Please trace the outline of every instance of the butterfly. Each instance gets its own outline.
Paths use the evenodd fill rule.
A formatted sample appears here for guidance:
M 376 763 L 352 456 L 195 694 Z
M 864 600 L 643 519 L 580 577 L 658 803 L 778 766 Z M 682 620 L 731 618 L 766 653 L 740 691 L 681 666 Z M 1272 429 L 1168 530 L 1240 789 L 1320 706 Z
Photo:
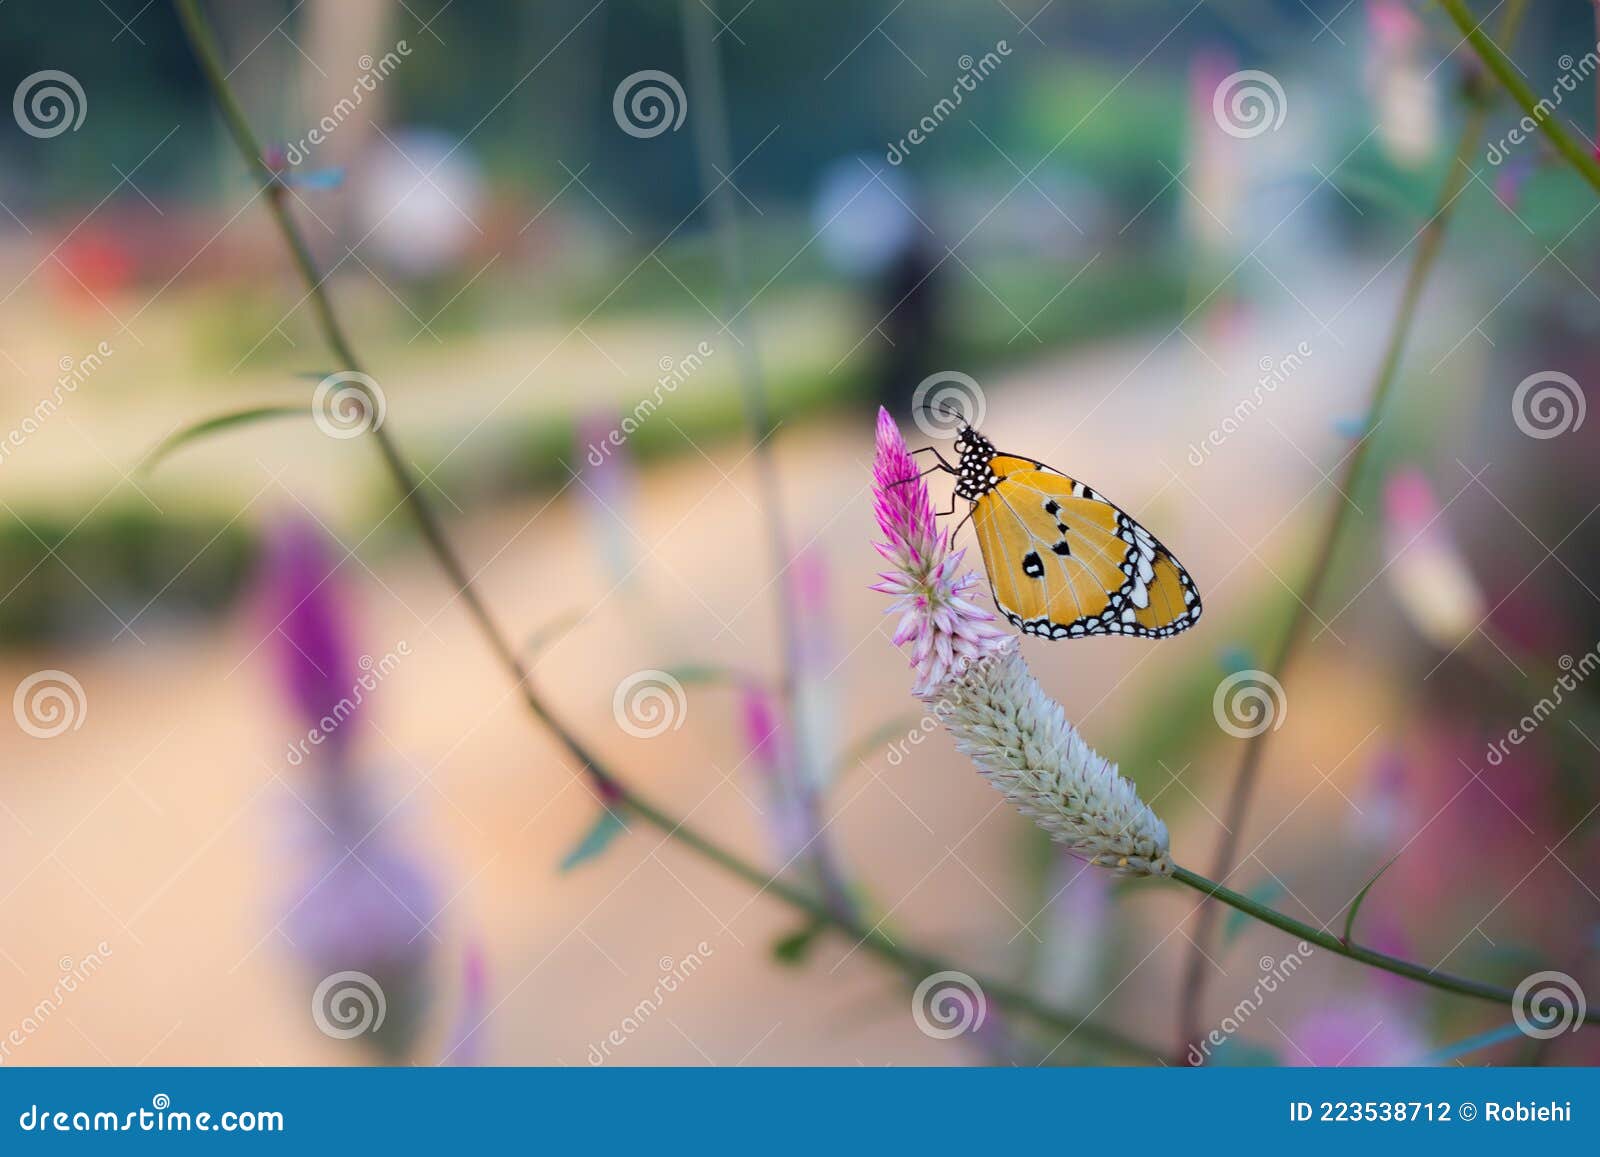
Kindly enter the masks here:
M 968 501 L 995 603 L 1008 620 L 1025 633 L 1051 639 L 1107 634 L 1160 639 L 1186 630 L 1200 618 L 1202 601 L 1191 577 L 1167 548 L 1131 516 L 1090 487 L 1035 460 L 1001 452 L 969 423 L 961 422 L 954 445 L 959 458 L 953 467 L 940 456 L 936 467 L 956 476 L 955 495 Z

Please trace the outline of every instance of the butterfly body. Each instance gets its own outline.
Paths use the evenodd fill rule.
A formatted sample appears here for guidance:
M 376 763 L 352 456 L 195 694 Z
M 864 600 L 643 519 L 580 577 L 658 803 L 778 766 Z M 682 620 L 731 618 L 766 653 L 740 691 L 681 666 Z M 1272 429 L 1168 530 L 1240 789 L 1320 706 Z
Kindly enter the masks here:
M 1201 614 L 1201 602 L 1193 581 L 1169 550 L 1133 518 L 1088 486 L 1037 461 L 1003 453 L 971 426 L 963 425 L 956 440 L 955 495 L 968 500 L 996 605 L 1010 622 L 1025 633 L 1051 639 L 1100 635 L 1163 638 L 1192 627 Z

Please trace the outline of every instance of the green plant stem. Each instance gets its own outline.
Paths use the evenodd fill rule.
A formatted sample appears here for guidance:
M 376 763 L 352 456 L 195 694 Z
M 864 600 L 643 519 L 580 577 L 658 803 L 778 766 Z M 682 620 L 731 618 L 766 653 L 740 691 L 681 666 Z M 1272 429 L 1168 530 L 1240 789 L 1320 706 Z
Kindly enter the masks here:
M 604 805 L 639 818 L 723 869 L 833 928 L 914 980 L 955 966 L 937 955 L 894 941 L 880 929 L 843 917 L 790 882 L 772 877 L 701 832 L 680 821 L 622 782 L 553 714 L 531 683 L 530 672 L 481 598 L 412 469 L 401 454 L 388 423 L 371 430 L 386 469 L 395 482 L 431 553 L 446 573 L 495 656 L 511 676 L 526 706 L 585 770 Z M 261 149 L 229 84 L 211 30 L 195 0 L 173 0 L 180 20 L 234 142 L 262 184 L 296 267 L 307 286 L 323 336 L 345 368 L 361 372 L 308 246 L 286 206 L 275 174 L 261 161 Z M 962 969 L 976 980 L 990 999 L 1047 1025 L 1129 1058 L 1156 1060 L 1161 1050 L 1129 1035 L 1050 1006 L 1008 983 Z
M 1358 944 L 1347 943 L 1331 933 L 1288 916 L 1233 890 L 1180 866 L 1175 866 L 1172 879 L 1322 949 L 1437 989 L 1516 1008 L 1519 1000 L 1513 990 L 1460 977 L 1382 953 Z M 1584 1022 L 1600 1023 L 1600 1007 L 1585 1012 Z
M 691 114 L 700 162 L 701 183 L 713 214 L 715 236 L 724 285 L 724 309 L 735 311 L 725 326 L 734 341 L 746 424 L 755 464 L 767 537 L 782 667 L 779 686 L 790 739 L 791 765 L 788 770 L 805 813 L 808 863 L 829 906 L 841 917 L 853 918 L 858 910 L 829 835 L 819 784 L 824 771 L 812 737 L 802 729 L 799 706 L 801 657 L 797 594 L 792 571 L 792 545 L 772 443 L 774 431 L 756 339 L 748 322 L 747 285 L 732 178 L 733 168 L 721 60 L 711 27 L 714 13 L 707 0 L 683 0 L 682 15 L 694 108 Z
M 1540 113 L 1539 100 L 1506 55 L 1473 17 L 1463 0 L 1440 0 L 1441 5 L 1487 68 L 1521 108 L 1542 130 L 1552 145 L 1596 191 L 1600 193 L 1600 162 L 1566 126 L 1550 112 Z
M 1434 269 L 1457 201 L 1473 173 L 1467 160 L 1476 152 L 1489 114 L 1486 101 L 1471 102 L 1451 163 L 1431 216 L 1422 228 L 1380 364 L 1373 382 L 1358 441 L 1344 463 L 1333 501 L 1323 524 L 1301 595 L 1268 669 L 1281 681 L 1308 629 L 1323 594 L 1337 549 L 1354 505 L 1349 497 L 1361 483 L 1377 424 L 1395 387 L 1403 355 L 1417 316 L 1423 292 Z M 1258 781 L 1268 741 L 1274 728 L 1264 728 L 1247 742 L 1225 809 L 1220 839 L 1211 875 L 1225 881 L 1235 869 L 1239 842 Z M 1198 915 L 1181 989 L 1179 1013 L 1180 1049 L 1192 1041 L 1200 1023 L 1200 1007 L 1209 973 L 1205 954 L 1214 934 L 1219 913 L 1214 905 L 1204 905 Z M 1519 25 L 1527 0 L 1510 0 L 1499 34 L 1507 40 Z

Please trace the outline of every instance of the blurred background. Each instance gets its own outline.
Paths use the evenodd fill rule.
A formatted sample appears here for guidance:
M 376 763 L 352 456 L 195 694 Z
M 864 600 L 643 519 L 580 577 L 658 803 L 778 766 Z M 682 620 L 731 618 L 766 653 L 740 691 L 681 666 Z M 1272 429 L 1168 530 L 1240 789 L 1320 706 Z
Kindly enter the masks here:
M 1492 92 L 1436 7 L 1385 0 L 1344 5 L 955 0 L 842 4 L 316 0 L 208 6 L 227 70 L 281 185 L 265 195 L 227 137 L 169 5 L 128 0 L 0 5 L 0 80 L 16 94 L 0 133 L 0 690 L 14 695 L 0 762 L 0 1064 L 903 1064 L 1106 1063 L 1129 1059 L 1001 1013 L 952 1036 L 912 1014 L 902 977 L 648 827 L 610 820 L 566 753 L 527 713 L 418 537 L 371 444 L 322 413 L 226 428 L 143 469 L 152 447 L 194 421 L 247 406 L 306 407 L 336 363 L 265 205 L 279 196 L 298 220 L 403 449 L 545 697 L 620 775 L 761 867 L 807 884 L 813 834 L 868 924 L 1171 1049 L 1196 898 L 1178 888 L 1085 874 L 996 796 L 922 718 L 873 581 L 872 411 L 887 404 L 914 446 L 948 435 L 912 406 L 920 382 L 975 404 L 992 441 L 1081 477 L 1138 516 L 1181 556 L 1206 598 L 1207 618 L 1174 640 L 1023 644 L 1038 677 L 1169 824 L 1178 860 L 1207 869 L 1248 732 L 1276 728 L 1231 886 L 1335 929 L 1358 889 L 1397 856 L 1361 910 L 1362 935 L 1385 950 L 1506 986 L 1549 968 L 1600 994 L 1597 743 L 1596 424 L 1582 421 L 1600 303 L 1595 194 L 1496 103 L 1483 141 L 1453 158 L 1469 103 Z M 1595 1032 L 1541 1040 L 1505 1030 L 1505 1013 L 1314 954 L 1263 998 L 1293 943 L 1227 917 L 1206 961 L 1215 1064 L 1446 1063 L 1458 1042 L 1491 1033 L 1462 1063 L 1600 1060 Z M 1594 6 L 1537 4 L 1508 52 L 1575 133 L 1594 136 Z M 1362 422 L 1418 242 L 1451 175 L 1465 178 L 1386 413 Z M 1257 677 L 1290 618 L 1328 510 L 1348 502 L 1350 519 L 1302 658 L 1276 688 Z M 786 564 L 776 579 L 762 462 L 776 466 Z M 716 205 L 736 216 L 737 278 L 720 261 Z M 785 612 L 801 624 L 787 698 L 778 623 Z M 1352 493 L 1331 484 L 1361 439 L 1372 455 Z M 744 402 L 753 375 L 771 408 L 765 430 Z M 1267 722 L 1231 701 L 1246 672 Z M 728 163 L 715 155 L 717 106 L 728 119 Z

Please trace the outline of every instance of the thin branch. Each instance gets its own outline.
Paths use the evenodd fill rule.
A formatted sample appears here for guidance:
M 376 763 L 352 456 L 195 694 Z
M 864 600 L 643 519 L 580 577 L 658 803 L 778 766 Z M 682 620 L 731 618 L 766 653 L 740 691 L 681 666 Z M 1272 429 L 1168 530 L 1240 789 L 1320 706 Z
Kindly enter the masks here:
M 1293 918 L 1178 865 L 1172 874 L 1174 880 L 1322 949 L 1440 990 L 1517 1008 L 1525 1007 L 1513 990 L 1460 977 L 1399 958 L 1353 943 L 1347 943 L 1331 933 Z M 1586 1011 L 1582 1019 L 1589 1023 L 1600 1023 L 1600 1007 Z
M 481 598 L 449 540 L 414 471 L 400 453 L 389 422 L 371 431 L 384 463 L 431 552 L 454 585 L 491 650 L 512 677 L 526 706 L 585 770 L 604 804 L 639 818 L 738 877 L 831 927 L 912 979 L 954 968 L 952 962 L 907 944 L 897 943 L 877 927 L 843 917 L 790 882 L 773 877 L 647 800 L 610 771 L 548 707 L 532 685 L 529 671 Z M 361 371 L 309 249 L 282 199 L 283 190 L 261 156 L 261 148 L 226 77 L 212 31 L 195 0 L 173 0 L 182 26 L 235 144 L 266 191 L 276 221 L 307 288 L 325 340 L 346 369 Z M 1129 1035 L 1050 1006 L 1006 982 L 965 969 L 989 998 L 1052 1028 L 1132 1059 L 1155 1060 L 1161 1050 Z
M 1418 313 L 1422 294 L 1437 262 L 1448 225 L 1472 172 L 1468 162 L 1480 144 L 1488 114 L 1487 102 L 1473 100 L 1433 212 L 1421 232 L 1382 359 L 1373 382 L 1362 428 L 1365 433 L 1375 429 L 1395 386 L 1402 358 Z M 1288 627 L 1267 670 L 1281 680 L 1296 655 L 1324 591 L 1337 548 L 1349 519 L 1352 504 L 1344 499 L 1359 486 L 1374 438 L 1364 435 L 1346 459 L 1305 582 Z M 1241 834 L 1258 780 L 1271 729 L 1266 727 L 1249 740 L 1228 799 L 1211 875 L 1225 881 L 1234 869 Z M 1197 919 L 1181 990 L 1179 1011 L 1180 1051 L 1193 1040 L 1199 1024 L 1201 1004 L 1209 975 L 1205 954 L 1215 932 L 1219 909 L 1204 904 Z M 1511 0 L 1498 33 L 1507 41 L 1520 22 L 1527 0 Z
M 1548 104 L 1537 97 L 1502 50 L 1473 17 L 1463 0 L 1440 0 L 1441 5 L 1484 64 L 1527 115 L 1544 133 L 1552 145 L 1596 191 L 1600 193 L 1600 161 L 1554 115 Z M 1510 40 L 1503 24 L 1499 39 Z
M 836 914 L 852 919 L 857 907 L 840 868 L 824 818 L 819 783 L 825 772 L 798 708 L 801 653 L 792 546 L 773 446 L 773 426 L 756 339 L 748 322 L 747 286 L 732 176 L 733 171 L 721 60 L 711 25 L 715 15 L 706 0 L 682 0 L 685 42 L 694 108 L 691 119 L 697 140 L 702 188 L 714 214 L 714 229 L 724 284 L 724 310 L 734 310 L 726 324 L 734 341 L 748 435 L 752 442 L 773 579 L 774 602 L 781 649 L 782 676 L 779 684 L 791 740 L 791 775 L 804 808 L 809 846 L 807 857 L 823 896 Z

